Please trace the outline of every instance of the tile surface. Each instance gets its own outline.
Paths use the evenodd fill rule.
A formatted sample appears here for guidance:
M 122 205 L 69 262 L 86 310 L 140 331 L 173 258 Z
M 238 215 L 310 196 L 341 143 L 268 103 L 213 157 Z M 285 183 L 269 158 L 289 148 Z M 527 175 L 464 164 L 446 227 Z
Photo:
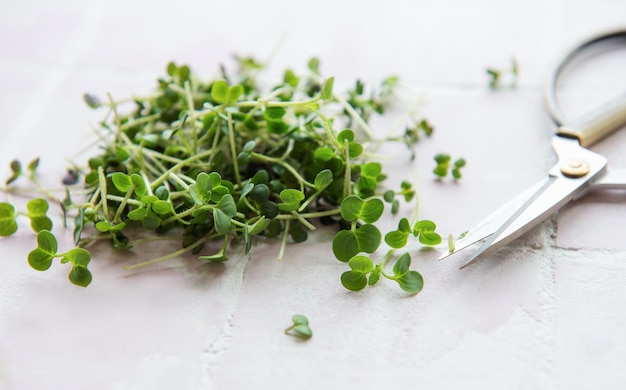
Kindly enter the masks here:
M 63 266 L 38 274 L 25 261 L 34 239 L 25 225 L 15 237 L 0 240 L 0 389 L 64 388 L 125 389 L 357 388 L 494 389 L 623 389 L 626 383 L 622 362 L 626 359 L 626 242 L 623 238 L 626 207 L 622 191 L 596 192 L 570 205 L 485 261 L 460 271 L 457 257 L 439 262 L 435 251 L 412 247 L 413 267 L 423 273 L 426 288 L 418 295 L 410 298 L 388 282 L 358 293 L 347 292 L 338 281 L 346 265 L 335 261 L 328 243 L 333 233 L 320 228 L 305 244 L 288 244 L 284 261 L 276 262 L 278 244 L 258 242 L 251 255 L 236 252 L 226 264 L 202 264 L 187 255 L 141 271 L 124 271 L 124 266 L 158 254 L 169 247 L 150 245 L 125 254 L 101 245 L 94 249 L 93 284 L 84 290 L 68 284 Z M 395 73 L 403 80 L 400 102 L 420 102 L 417 113 L 435 125 L 435 135 L 418 143 L 414 162 L 400 145 L 381 149 L 390 184 L 408 177 L 419 180 L 421 217 L 436 220 L 440 232 L 458 234 L 541 178 L 556 161 L 549 143 L 554 127 L 543 107 L 542 84 L 558 57 L 582 38 L 625 24 L 626 1 L 479 1 L 295 2 L 282 0 L 230 2 L 181 0 L 177 2 L 102 0 L 92 2 L 27 0 L 0 4 L 0 116 L 0 176 L 4 182 L 10 160 L 40 157 L 42 182 L 55 187 L 69 161 L 83 162 L 88 156 L 74 154 L 91 141 L 90 128 L 102 115 L 83 106 L 82 92 L 122 97 L 149 92 L 169 60 L 188 64 L 203 77 L 212 77 L 221 64 L 232 65 L 232 53 L 271 59 L 266 78 L 279 77 L 286 66 L 302 70 L 312 54 L 321 58 L 323 74 L 335 76 L 338 88 L 347 88 L 357 77 L 374 82 Z M 626 89 L 626 50 L 617 50 L 581 61 L 568 71 L 560 93 L 565 111 L 573 117 Z M 461 182 L 432 180 L 433 154 L 441 151 L 468 160 Z M 520 63 L 518 88 L 492 91 L 487 88 L 486 67 L 508 67 L 513 56 Z M 593 147 L 611 159 L 610 168 L 626 168 L 625 131 Z M 283 333 L 294 313 L 308 315 L 314 337 L 304 343 Z M 404 111 L 400 105 L 391 110 L 392 118 L 376 120 L 376 131 L 385 132 Z M 71 232 L 58 228 L 61 247 L 72 246 Z M 393 229 L 397 220 L 382 222 Z

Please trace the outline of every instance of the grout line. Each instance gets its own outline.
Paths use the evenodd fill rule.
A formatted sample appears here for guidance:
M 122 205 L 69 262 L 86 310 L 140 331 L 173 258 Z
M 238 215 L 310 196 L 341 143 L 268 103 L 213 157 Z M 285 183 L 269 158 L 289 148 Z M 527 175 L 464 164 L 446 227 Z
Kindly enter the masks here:
M 225 281 L 225 287 L 229 293 L 231 303 L 228 310 L 228 315 L 222 326 L 220 332 L 208 345 L 205 349 L 202 359 L 204 363 L 206 375 L 203 382 L 207 384 L 207 388 L 210 388 L 215 378 L 215 372 L 221 362 L 221 358 L 229 349 L 233 335 L 235 314 L 238 308 L 245 280 L 246 271 L 251 260 L 251 253 L 240 255 L 234 269 L 230 270 L 231 277 Z

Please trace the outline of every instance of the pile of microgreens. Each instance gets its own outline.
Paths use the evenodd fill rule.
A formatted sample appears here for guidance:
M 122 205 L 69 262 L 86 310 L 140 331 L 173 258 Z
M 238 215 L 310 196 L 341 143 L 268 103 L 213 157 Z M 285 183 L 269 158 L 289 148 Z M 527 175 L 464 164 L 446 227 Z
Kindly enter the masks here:
M 367 150 L 389 140 L 401 141 L 411 147 L 423 135 L 429 136 L 433 130 L 426 120 L 414 118 L 401 136 L 375 139 L 368 123 L 371 115 L 384 113 L 398 81 L 394 76 L 384 80 L 378 89 L 367 89 L 360 80 L 345 96 L 334 91 L 332 78 L 322 78 L 318 61 L 312 58 L 304 75 L 286 69 L 282 80 L 264 94 L 254 79 L 263 66 L 251 58 L 239 58 L 239 72 L 229 75 L 223 68 L 219 79 L 206 81 L 197 78 L 187 66 L 169 63 L 165 77 L 159 79 L 156 91 L 149 96 L 117 101 L 85 95 L 85 100 L 92 108 L 106 111 L 106 116 L 98 126 L 99 154 L 89 159 L 86 168 L 72 167 L 63 183 L 67 185 L 64 200 L 39 187 L 36 177 L 37 161 L 32 162 L 25 173 L 17 160 L 12 163 L 12 176 L 7 182 L 6 192 L 15 190 L 14 182 L 21 177 L 33 181 L 44 195 L 28 202 L 26 212 L 17 211 L 12 203 L 0 203 L 0 236 L 9 236 L 17 231 L 19 216 L 27 217 L 37 235 L 37 247 L 28 254 L 29 264 L 37 270 L 48 270 L 55 258 L 72 266 L 68 279 L 76 285 L 87 286 L 93 278 L 87 267 L 92 257 L 86 248 L 96 241 L 108 239 L 116 248 L 128 250 L 139 244 L 138 233 L 149 231 L 156 240 L 178 237 L 181 249 L 125 268 L 131 269 L 157 263 L 191 252 L 203 261 L 226 262 L 233 246 L 242 245 L 249 252 L 255 239 L 276 239 L 281 243 L 277 258 L 282 259 L 287 241 L 302 242 L 317 225 L 335 225 L 338 229 L 332 243 L 333 255 L 351 268 L 340 277 L 346 289 L 357 290 L 377 283 L 381 277 L 396 281 L 407 293 L 418 293 L 423 287 L 422 275 L 410 269 L 410 253 L 395 254 L 412 236 L 428 247 L 442 242 L 432 221 L 402 218 L 397 229 L 386 234 L 384 240 L 389 249 L 376 266 L 368 255 L 379 250 L 384 237 L 376 224 L 388 203 L 392 214 L 397 214 L 401 201 L 411 202 L 416 192 L 411 182 L 403 181 L 399 190 L 382 190 L 381 183 L 386 177 L 379 162 L 369 160 Z M 51 221 L 46 215 L 50 200 L 60 204 L 65 219 L 73 216 L 75 248 L 59 253 Z M 130 102 L 135 108 L 124 114 L 121 107 Z M 385 266 L 391 260 L 396 261 L 390 273 Z

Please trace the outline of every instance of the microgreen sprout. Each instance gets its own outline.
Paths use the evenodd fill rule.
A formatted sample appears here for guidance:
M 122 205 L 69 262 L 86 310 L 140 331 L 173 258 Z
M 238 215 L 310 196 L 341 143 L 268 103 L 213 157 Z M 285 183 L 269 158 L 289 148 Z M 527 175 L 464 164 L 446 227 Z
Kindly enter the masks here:
M 292 316 L 292 325 L 285 329 L 285 334 L 292 335 L 305 339 L 308 339 L 312 337 L 313 333 L 309 325 L 309 321 L 307 317 L 303 315 L 297 314 Z
M 518 65 L 517 61 L 514 57 L 511 61 L 511 67 L 507 69 L 500 69 L 490 68 L 486 69 L 486 73 L 488 74 L 489 78 L 489 88 L 493 90 L 496 89 L 506 87 L 514 88 L 517 86 L 518 78 Z
M 221 262 L 228 260 L 234 246 L 241 245 L 248 253 L 256 240 L 276 238 L 280 245 L 277 258 L 282 259 L 288 244 L 306 241 L 317 220 L 339 228 L 331 243 L 334 256 L 351 268 L 340 278 L 347 289 L 356 290 L 377 283 L 381 276 L 399 283 L 401 288 L 410 293 L 420 292 L 423 283 L 418 273 L 408 269 L 411 259 L 408 252 L 398 256 L 391 274 L 385 271 L 385 264 L 394 258 L 393 252 L 403 247 L 411 235 L 423 245 L 432 246 L 441 241 L 432 222 L 401 219 L 399 229 L 387 234 L 383 240 L 392 248 L 376 266 L 367 255 L 378 251 L 384 237 L 376 223 L 384 213 L 385 203 L 391 204 L 391 214 L 398 214 L 401 201 L 410 202 L 417 191 L 407 180 L 402 182 L 399 190 L 382 189 L 386 176 L 380 163 L 372 160 L 370 150 L 385 141 L 399 141 L 411 146 L 423 135 L 430 136 L 434 128 L 424 119 L 419 119 L 404 135 L 375 139 L 369 121 L 373 115 L 383 114 L 399 81 L 396 76 L 385 79 L 377 88 L 370 88 L 359 80 L 346 95 L 336 91 L 334 77 L 323 77 L 320 59 L 312 58 L 303 74 L 288 68 L 268 92 L 258 87 L 256 77 L 265 65 L 251 58 L 235 57 L 239 64 L 239 72 L 230 72 L 222 66 L 217 79 L 202 80 L 188 66 L 170 62 L 152 94 L 120 100 L 85 93 L 84 99 L 88 106 L 105 114 L 98 130 L 99 153 L 89 158 L 85 167 L 73 165 L 65 179 L 64 200 L 40 186 L 35 173 L 39 160 L 32 160 L 25 171 L 18 161 L 11 162 L 11 175 L 6 182 L 6 192 L 16 191 L 15 182 L 25 175 L 42 195 L 30 201 L 22 213 L 9 203 L 0 203 L 0 236 L 10 236 L 18 230 L 18 216 L 26 217 L 37 234 L 37 247 L 28 255 L 29 265 L 38 270 L 48 270 L 55 258 L 72 265 L 69 280 L 83 287 L 91 282 L 89 245 L 105 239 L 116 248 L 141 252 L 142 245 L 151 240 L 178 239 L 180 248 L 164 255 L 126 266 L 131 269 L 155 264 L 188 253 L 196 254 L 200 261 Z M 61 205 L 64 217 L 71 215 L 74 222 L 74 248 L 59 254 L 48 211 L 50 201 Z M 294 326 L 290 329 L 302 335 L 311 334 L 305 316 L 294 316 Z M 455 162 L 452 175 L 456 178 L 462 165 Z M 85 187 L 76 190 L 74 184 L 81 179 Z
M 451 170 L 452 177 L 456 180 L 459 180 L 462 176 L 461 172 L 461 168 L 465 166 L 466 162 L 464 158 L 460 158 L 454 161 L 451 168 L 450 166 L 451 158 L 449 154 L 440 153 L 436 155 L 435 154 L 434 159 L 436 163 L 436 167 L 434 168 L 433 172 L 437 177 L 438 179 L 442 179 L 446 177 Z

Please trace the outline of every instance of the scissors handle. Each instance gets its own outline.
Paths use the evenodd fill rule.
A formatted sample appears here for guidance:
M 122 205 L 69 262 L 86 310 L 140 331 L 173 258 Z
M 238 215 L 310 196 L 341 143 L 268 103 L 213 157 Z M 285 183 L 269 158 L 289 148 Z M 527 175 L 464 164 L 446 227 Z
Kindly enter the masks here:
M 586 147 L 590 146 L 626 124 L 626 92 L 604 104 L 601 108 L 597 109 L 575 122 L 569 125 L 563 125 L 557 129 L 557 134 L 559 135 L 578 139 L 581 146 Z

